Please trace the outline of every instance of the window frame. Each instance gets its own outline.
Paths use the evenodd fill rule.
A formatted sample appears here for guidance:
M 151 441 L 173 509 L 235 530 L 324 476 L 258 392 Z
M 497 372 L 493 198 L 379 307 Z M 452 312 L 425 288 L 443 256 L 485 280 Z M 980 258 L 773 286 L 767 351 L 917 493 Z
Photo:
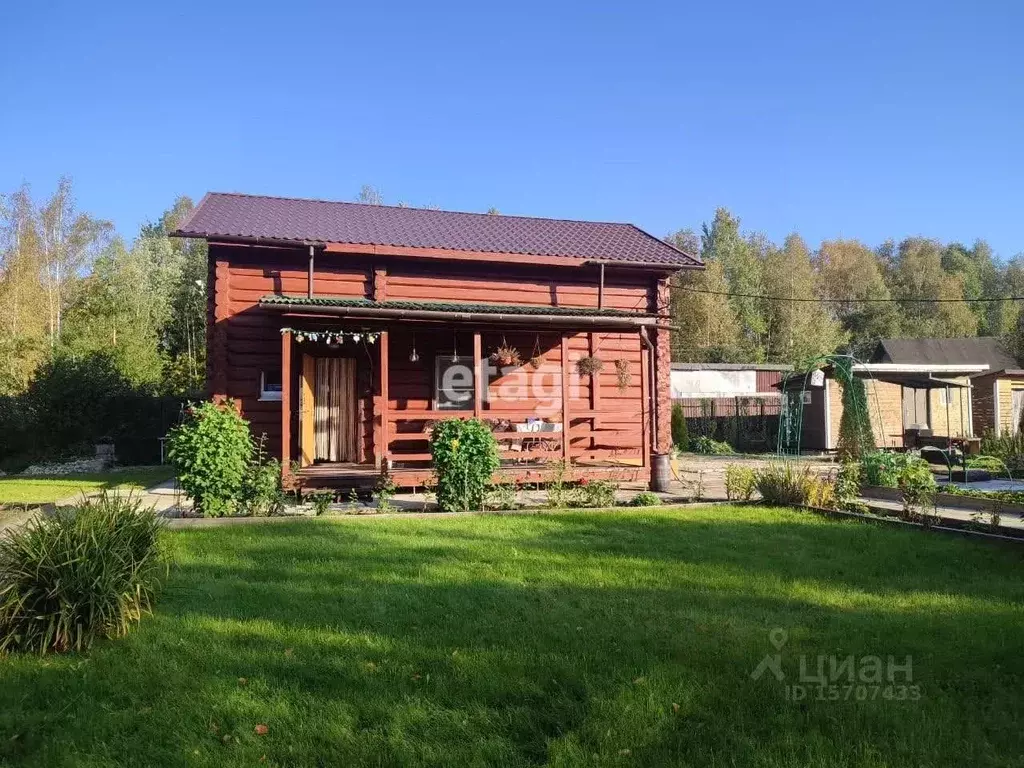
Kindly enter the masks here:
M 283 400 L 283 371 L 281 372 L 279 389 L 267 389 L 267 372 L 280 369 L 260 369 L 259 395 L 258 400 L 262 402 L 279 402 Z
M 473 355 L 455 355 L 451 352 L 439 352 L 435 354 L 432 381 L 432 402 L 433 410 L 443 411 L 462 412 L 474 410 L 475 381 L 476 373 Z M 439 395 L 442 391 L 441 384 L 444 372 L 449 366 L 464 364 L 470 371 L 471 377 L 468 392 L 470 396 L 465 402 L 459 402 L 448 399 L 448 405 L 442 404 Z

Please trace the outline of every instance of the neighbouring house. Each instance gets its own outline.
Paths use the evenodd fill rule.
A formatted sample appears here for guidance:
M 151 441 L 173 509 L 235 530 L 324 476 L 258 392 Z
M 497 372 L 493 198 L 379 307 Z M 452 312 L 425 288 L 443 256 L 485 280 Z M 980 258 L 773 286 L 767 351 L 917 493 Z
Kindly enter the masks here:
M 673 403 L 681 406 L 691 435 L 704 435 L 728 441 L 734 448 L 745 450 L 770 450 L 775 448 L 782 395 L 778 387 L 781 380 L 794 369 L 791 365 L 746 363 L 672 363 L 671 386 Z
M 943 443 L 951 439 L 978 437 L 990 430 L 1010 431 L 1017 424 L 1024 404 L 1024 374 L 995 337 L 945 339 L 881 339 L 868 363 L 853 363 L 853 375 L 864 381 L 869 415 L 876 444 L 880 447 L 900 448 Z M 824 381 L 816 381 L 809 371 L 790 375 L 779 386 L 791 402 L 802 396 L 801 448 L 808 450 L 832 451 L 838 446 L 839 427 L 843 412 L 842 387 L 831 365 L 824 368 Z
M 959 363 L 987 364 L 987 371 L 971 375 L 969 394 L 972 432 L 979 437 L 988 432 L 1000 434 L 1015 434 L 1019 431 L 1021 416 L 1024 409 L 1024 371 L 1014 357 L 1005 348 L 1001 340 L 995 337 L 947 339 L 887 339 L 880 342 L 873 358 L 879 362 L 904 363 L 921 363 L 940 360 L 950 364 Z M 941 390 L 928 404 L 937 422 L 942 425 Z
M 534 481 L 550 478 L 552 462 L 565 461 L 567 478 L 647 479 L 653 456 L 670 450 L 669 277 L 678 270 L 702 268 L 702 262 L 631 225 L 480 214 L 235 194 L 209 193 L 174 235 L 207 240 L 209 245 L 207 389 L 215 400 L 233 399 L 256 434 L 266 433 L 269 452 L 281 459 L 284 478 L 289 485 L 349 486 L 370 483 L 385 465 L 400 486 L 421 485 L 430 478 L 429 428 L 435 421 L 454 416 L 477 416 L 490 424 L 501 449 L 501 478 Z M 599 370 L 589 374 L 585 362 L 600 359 Z

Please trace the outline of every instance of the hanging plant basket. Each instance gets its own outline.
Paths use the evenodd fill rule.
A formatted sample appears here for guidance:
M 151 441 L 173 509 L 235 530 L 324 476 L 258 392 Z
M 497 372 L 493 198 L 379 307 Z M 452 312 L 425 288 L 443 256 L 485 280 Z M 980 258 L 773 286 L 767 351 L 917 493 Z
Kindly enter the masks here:
M 491 354 L 490 360 L 500 368 L 511 367 L 519 367 L 522 363 L 520 353 L 516 348 L 508 345 L 503 341 L 501 345 Z
M 620 392 L 624 392 L 630 385 L 632 377 L 628 361 L 622 358 L 614 360 L 616 372 L 616 383 Z
M 584 376 L 592 376 L 600 372 L 603 367 L 603 361 L 597 357 L 591 356 L 585 356 L 577 360 L 576 365 L 576 369 L 579 375 Z
M 538 370 L 543 363 L 543 356 L 539 344 L 539 333 L 535 339 L 535 343 L 529 362 L 533 369 Z

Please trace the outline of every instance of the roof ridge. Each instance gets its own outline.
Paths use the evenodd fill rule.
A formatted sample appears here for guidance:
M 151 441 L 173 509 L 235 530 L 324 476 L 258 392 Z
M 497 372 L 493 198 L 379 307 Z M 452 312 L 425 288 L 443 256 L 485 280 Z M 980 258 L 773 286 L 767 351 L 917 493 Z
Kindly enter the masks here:
M 517 219 L 532 221 L 547 221 L 593 225 L 623 226 L 632 227 L 653 239 L 671 247 L 680 250 L 646 232 L 630 222 L 605 221 L 512 214 L 478 212 L 404 205 L 362 203 L 357 201 L 331 200 L 321 198 L 268 195 L 234 192 L 224 192 L 212 191 L 205 194 L 203 200 L 212 196 L 228 196 L 233 197 L 339 205 L 390 209 L 397 210 L 460 215 L 479 217 Z

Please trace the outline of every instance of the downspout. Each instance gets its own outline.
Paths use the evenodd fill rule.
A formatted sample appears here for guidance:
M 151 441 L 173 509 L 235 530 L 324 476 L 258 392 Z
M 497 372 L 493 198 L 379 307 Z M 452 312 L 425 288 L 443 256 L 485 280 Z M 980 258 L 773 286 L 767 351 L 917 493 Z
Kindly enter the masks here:
M 315 246 L 311 244 L 309 248 L 308 275 L 307 298 L 312 299 L 314 295 L 314 262 Z
M 599 311 L 604 309 L 605 265 L 602 261 L 599 266 L 600 273 L 599 274 L 598 307 Z

